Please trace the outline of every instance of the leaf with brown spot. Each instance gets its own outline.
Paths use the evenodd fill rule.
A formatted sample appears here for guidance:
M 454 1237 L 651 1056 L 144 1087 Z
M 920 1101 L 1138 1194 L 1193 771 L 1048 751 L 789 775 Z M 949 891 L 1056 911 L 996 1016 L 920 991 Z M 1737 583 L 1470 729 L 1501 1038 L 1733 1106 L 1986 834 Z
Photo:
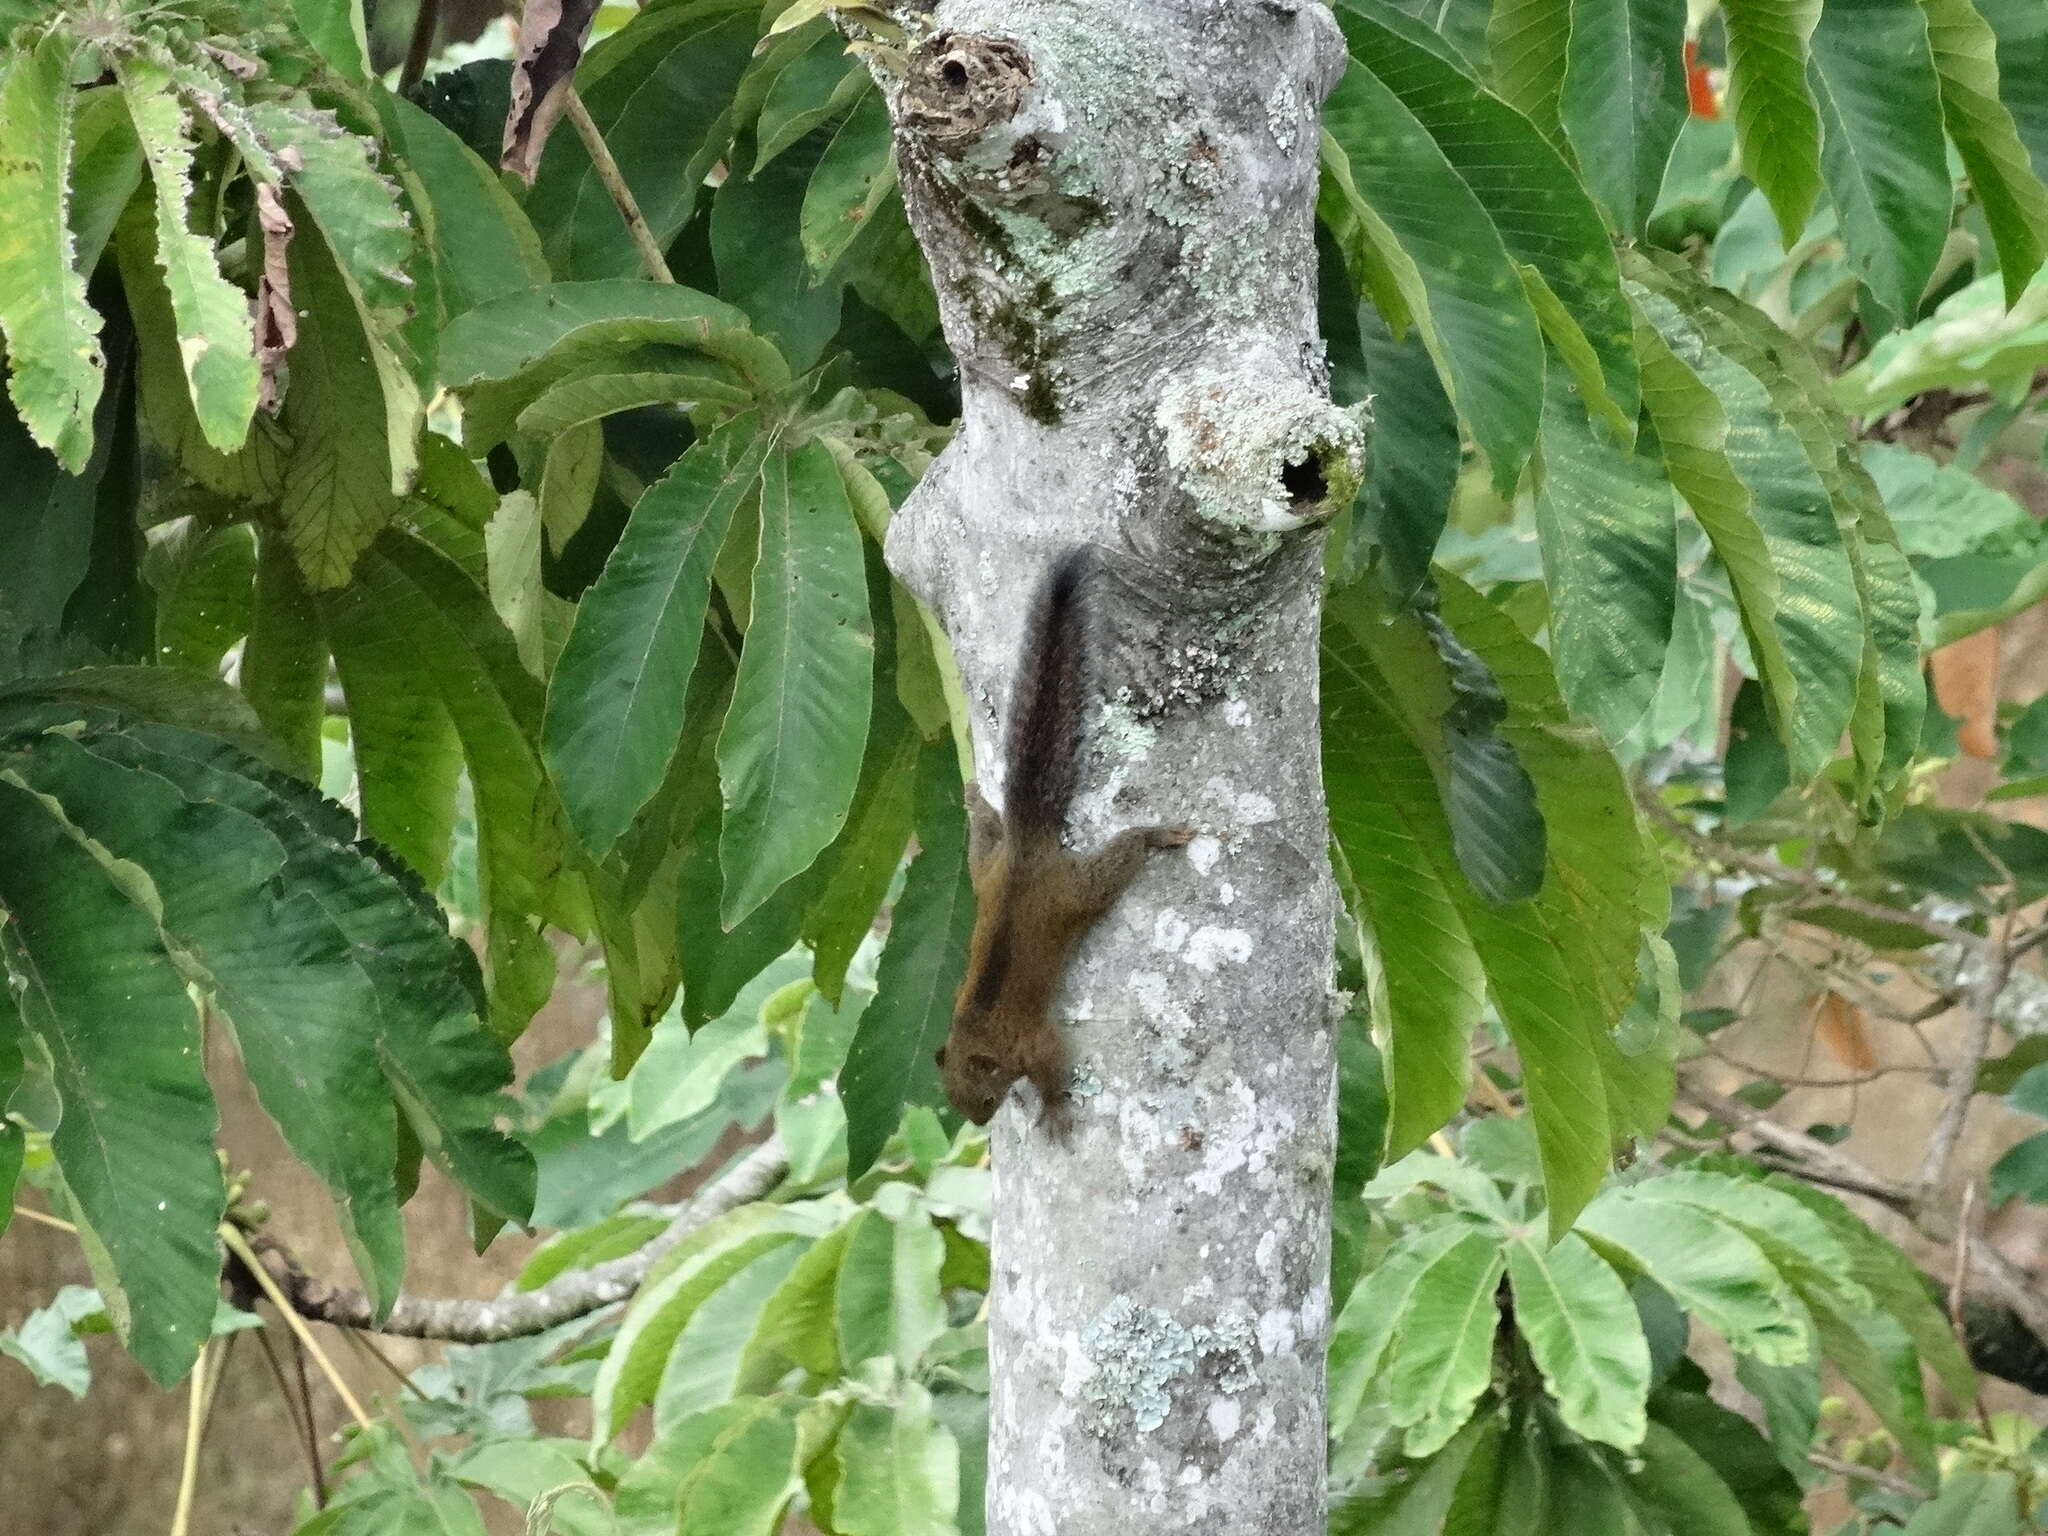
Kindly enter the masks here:
M 1997 758 L 1998 748 L 1995 727 L 2000 658 L 1998 626 L 1990 626 L 1933 651 L 1930 658 L 1933 687 L 1939 707 L 1958 722 L 1957 738 L 1960 749 L 1969 756 L 1987 760 Z
M 1862 1006 L 1830 989 L 1817 1000 L 1813 1014 L 1816 1034 L 1821 1044 L 1844 1067 L 1857 1072 L 1870 1072 L 1879 1068 L 1879 1059 L 1869 1036 L 1866 1014 Z
M 511 84 L 511 97 L 501 155 L 501 166 L 531 185 L 547 138 L 564 109 L 590 26 L 599 8 L 600 0 L 527 0 L 519 26 L 520 45 Z

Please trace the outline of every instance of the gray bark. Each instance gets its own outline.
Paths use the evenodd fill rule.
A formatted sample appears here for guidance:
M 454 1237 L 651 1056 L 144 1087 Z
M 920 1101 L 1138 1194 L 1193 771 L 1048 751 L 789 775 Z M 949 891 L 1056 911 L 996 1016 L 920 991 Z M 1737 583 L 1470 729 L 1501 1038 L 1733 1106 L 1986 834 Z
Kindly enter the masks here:
M 1324 1529 L 1324 1367 L 1334 1075 L 1329 988 L 1333 911 L 1318 744 L 1317 644 L 1323 523 L 1353 497 L 1364 463 L 1362 423 L 1330 405 L 1313 301 L 1318 107 L 1344 65 L 1341 38 L 1322 0 L 939 0 L 937 7 L 890 5 L 912 31 L 905 54 L 872 54 L 896 121 L 898 170 L 962 375 L 965 419 L 956 438 L 891 525 L 887 556 L 950 636 L 970 707 L 979 779 L 1001 805 L 1000 734 L 1027 603 L 1052 556 L 1077 542 L 1099 546 L 1111 578 L 1093 584 L 1105 646 L 1071 838 L 1089 848 L 1127 825 L 1188 822 L 1201 834 L 1184 854 L 1160 855 L 1075 957 L 1057 1009 L 1075 1065 L 1075 1135 L 1066 1149 L 1037 1129 L 1035 1099 L 1021 1089 L 996 1118 L 989 1530 L 992 1536 L 1126 1536 L 1190 1529 L 1299 1536 Z

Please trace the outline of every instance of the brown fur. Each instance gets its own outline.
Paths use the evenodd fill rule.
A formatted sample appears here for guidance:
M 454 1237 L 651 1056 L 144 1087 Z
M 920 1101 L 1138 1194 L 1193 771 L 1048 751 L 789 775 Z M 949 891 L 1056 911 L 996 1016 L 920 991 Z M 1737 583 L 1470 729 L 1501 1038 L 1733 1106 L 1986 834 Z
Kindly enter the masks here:
M 1060 832 L 1077 777 L 1079 700 L 1086 659 L 1086 624 L 1079 600 L 1084 557 L 1075 552 L 1057 562 L 1040 595 L 1014 693 L 1006 786 L 1014 812 L 1006 823 L 972 783 L 967 788 L 970 872 L 978 911 L 949 1037 L 936 1056 L 947 1098 L 964 1117 L 985 1125 L 1019 1078 L 1031 1082 L 1041 1095 L 1041 1122 L 1063 1138 L 1069 1097 L 1067 1053 L 1048 1011 L 1074 945 L 1103 916 L 1137 875 L 1148 851 L 1184 845 L 1194 834 L 1183 826 L 1127 829 L 1093 854 L 1079 855 L 1061 845 Z

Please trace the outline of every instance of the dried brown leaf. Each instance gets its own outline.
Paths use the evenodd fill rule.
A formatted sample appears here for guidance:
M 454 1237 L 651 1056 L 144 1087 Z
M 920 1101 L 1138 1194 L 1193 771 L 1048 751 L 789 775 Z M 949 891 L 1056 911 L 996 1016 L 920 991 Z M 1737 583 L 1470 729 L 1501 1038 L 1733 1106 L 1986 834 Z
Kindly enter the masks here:
M 1940 709 L 1958 722 L 1957 742 L 1964 754 L 1981 759 L 1993 759 L 1999 754 L 1995 726 L 2000 663 L 1998 628 L 1993 625 L 1935 650 L 1930 658 L 1933 687 Z
M 501 166 L 531 185 L 549 133 L 563 110 L 590 26 L 600 6 L 600 0 L 527 0 L 520 20 L 518 53 L 511 84 L 511 97 L 501 155 Z
M 294 226 L 278 188 L 258 181 L 255 186 L 257 211 L 263 242 L 262 272 L 254 300 L 256 344 L 260 368 L 259 406 L 274 414 L 282 398 L 282 375 L 286 356 L 297 338 L 296 314 L 292 304 L 288 256 Z
M 1870 1037 L 1866 1013 L 1860 1005 L 1836 992 L 1830 990 L 1822 994 L 1815 1006 L 1816 1033 L 1823 1047 L 1844 1067 L 1857 1072 L 1869 1072 L 1878 1069 L 1879 1059 Z

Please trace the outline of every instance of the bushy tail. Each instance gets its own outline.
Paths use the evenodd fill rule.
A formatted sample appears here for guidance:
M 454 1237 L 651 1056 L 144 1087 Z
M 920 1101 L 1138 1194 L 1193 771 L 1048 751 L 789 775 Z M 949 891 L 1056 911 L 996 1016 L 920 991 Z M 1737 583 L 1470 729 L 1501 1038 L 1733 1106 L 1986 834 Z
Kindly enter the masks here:
M 1035 599 L 1013 687 L 1006 745 L 1005 822 L 1011 837 L 1059 836 L 1077 787 L 1083 695 L 1088 669 L 1089 636 L 1083 589 L 1094 561 L 1086 547 L 1075 547 L 1057 557 Z

